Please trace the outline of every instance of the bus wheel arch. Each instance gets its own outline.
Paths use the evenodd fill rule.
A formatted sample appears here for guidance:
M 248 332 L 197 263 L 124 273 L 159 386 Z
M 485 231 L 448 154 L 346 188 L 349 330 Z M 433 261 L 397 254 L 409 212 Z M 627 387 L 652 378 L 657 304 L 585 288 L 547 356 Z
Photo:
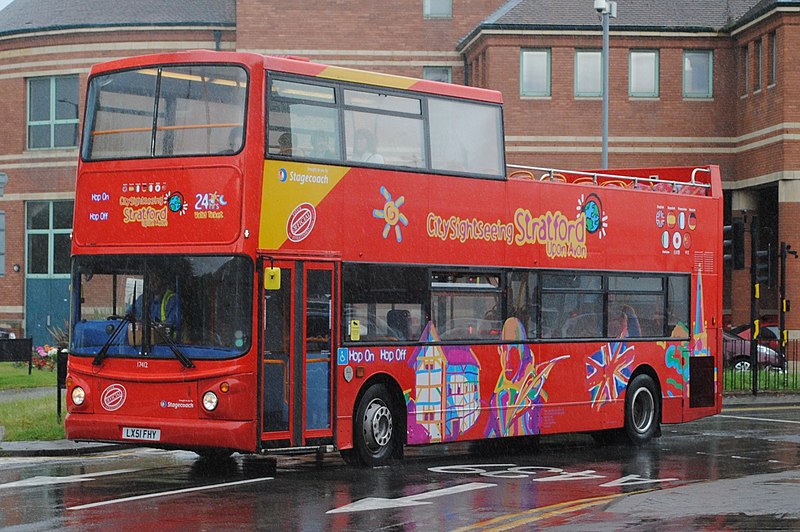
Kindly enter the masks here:
M 662 418 L 662 398 L 659 380 L 655 371 L 648 366 L 642 366 L 633 373 L 626 388 L 624 418 L 624 434 L 633 445 L 644 445 L 653 438 L 661 435 L 660 427 Z
M 342 454 L 346 462 L 372 466 L 384 465 L 393 459 L 401 459 L 403 455 L 403 446 L 406 441 L 406 408 L 401 388 L 393 379 L 386 375 L 379 375 L 370 379 L 362 386 L 355 403 L 353 415 L 353 448 L 351 452 Z

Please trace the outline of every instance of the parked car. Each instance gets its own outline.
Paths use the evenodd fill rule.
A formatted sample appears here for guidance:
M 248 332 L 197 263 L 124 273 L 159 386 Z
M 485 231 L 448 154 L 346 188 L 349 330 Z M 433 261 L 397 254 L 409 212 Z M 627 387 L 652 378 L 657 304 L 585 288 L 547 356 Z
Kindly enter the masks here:
M 760 344 L 765 345 L 776 351 L 780 351 L 780 329 L 779 325 L 772 322 L 762 322 L 761 324 L 759 337 L 758 339 Z M 749 340 L 751 337 L 751 330 L 749 324 L 744 324 L 732 329 L 731 332 L 742 338 Z
M 15 333 L 11 331 L 6 329 L 0 328 L 0 339 L 14 339 L 16 338 Z
M 751 358 L 750 354 L 751 344 L 751 340 L 737 335 L 731 332 L 723 331 L 723 349 L 724 363 L 725 367 L 741 371 L 750 371 L 751 367 Z M 784 371 L 786 366 L 784 357 L 777 351 L 765 345 L 757 344 L 757 356 L 760 369 L 768 369 Z

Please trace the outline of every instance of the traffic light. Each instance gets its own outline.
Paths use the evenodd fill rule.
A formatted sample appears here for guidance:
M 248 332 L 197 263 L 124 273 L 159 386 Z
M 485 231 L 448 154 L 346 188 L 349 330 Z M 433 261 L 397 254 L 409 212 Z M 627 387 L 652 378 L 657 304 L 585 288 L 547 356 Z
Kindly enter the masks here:
M 755 277 L 756 283 L 764 283 L 771 288 L 774 284 L 773 279 L 773 274 L 771 265 L 770 248 L 766 250 L 760 250 L 756 251 L 755 256 L 756 260 L 755 265 Z
M 744 269 L 745 265 L 744 234 L 744 221 L 740 218 L 732 219 L 732 224 L 723 226 L 723 257 L 726 262 L 730 262 L 733 269 L 737 270 Z

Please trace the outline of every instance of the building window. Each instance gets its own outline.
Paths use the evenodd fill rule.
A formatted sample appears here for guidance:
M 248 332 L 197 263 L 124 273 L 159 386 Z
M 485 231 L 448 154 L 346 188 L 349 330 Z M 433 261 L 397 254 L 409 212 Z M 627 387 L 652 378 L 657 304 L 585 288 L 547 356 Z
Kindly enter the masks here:
M 709 50 L 684 50 L 683 61 L 684 65 L 683 72 L 683 89 L 684 97 L 689 98 L 711 98 L 713 95 L 713 52 Z
M 748 46 L 746 45 L 741 47 L 740 56 L 740 63 L 742 66 L 742 85 L 741 92 L 742 96 L 748 95 L 750 83 L 749 79 L 750 75 L 749 60 L 749 53 Z
M 602 96 L 602 54 L 600 50 L 577 50 L 575 57 L 575 97 L 595 97 Z
M 762 40 L 760 39 L 755 41 L 754 52 L 754 71 L 755 77 L 753 85 L 754 91 L 758 91 L 761 90 L 762 76 Z
M 452 18 L 452 0 L 423 0 L 423 14 L 424 18 Z
M 629 75 L 629 95 L 633 97 L 659 97 L 659 55 L 658 51 L 652 50 L 631 50 L 630 54 Z
M 441 82 L 450 83 L 452 82 L 452 71 L 451 67 L 423 67 L 423 79 Z
M 26 263 L 28 276 L 42 277 L 67 276 L 70 270 L 70 255 L 73 214 L 73 201 L 32 201 L 26 203 L 26 248 L 27 258 Z
M 776 84 L 777 80 L 777 35 L 774 31 L 769 34 L 770 52 L 769 79 L 768 83 L 770 86 Z
M 78 129 L 79 125 L 78 110 L 79 79 L 77 75 L 65 76 L 32 78 L 28 80 L 28 116 L 27 124 L 28 128 L 27 143 L 29 149 L 77 147 L 78 141 Z
M 521 51 L 520 66 L 520 94 L 523 96 L 550 96 L 551 92 L 550 79 L 551 75 L 550 56 L 550 49 L 529 49 Z
M 5 268 L 6 248 L 6 217 L 4 211 L 0 211 L 0 276 L 4 276 L 6 272 Z

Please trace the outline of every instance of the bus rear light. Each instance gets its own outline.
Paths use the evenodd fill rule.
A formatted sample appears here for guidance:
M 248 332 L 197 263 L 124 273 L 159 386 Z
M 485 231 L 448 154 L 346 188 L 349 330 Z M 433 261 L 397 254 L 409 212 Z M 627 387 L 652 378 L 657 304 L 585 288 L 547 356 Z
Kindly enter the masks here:
M 208 412 L 212 411 L 216 409 L 218 405 L 218 398 L 216 394 L 212 391 L 208 391 L 203 395 L 202 402 L 203 406 Z
M 79 386 L 72 389 L 71 396 L 72 402 L 77 406 L 83 405 L 85 398 L 85 393 L 83 389 Z

